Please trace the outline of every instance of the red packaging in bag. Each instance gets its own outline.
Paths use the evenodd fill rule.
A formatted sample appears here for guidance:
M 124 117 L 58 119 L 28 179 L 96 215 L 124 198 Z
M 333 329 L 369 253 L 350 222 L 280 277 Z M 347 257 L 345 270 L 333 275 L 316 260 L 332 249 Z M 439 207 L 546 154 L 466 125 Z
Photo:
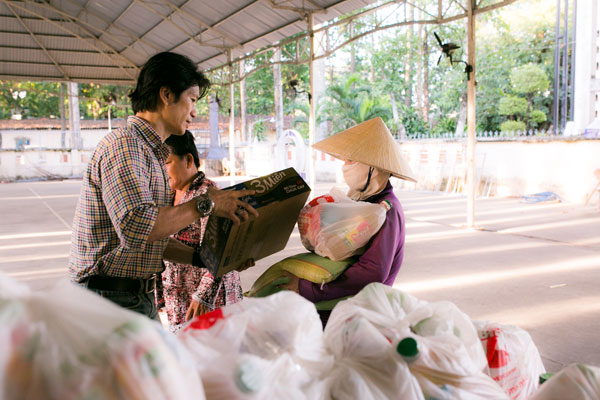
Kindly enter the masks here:
M 319 255 L 336 261 L 346 259 L 354 255 L 363 254 L 365 246 L 369 241 L 379 230 L 385 221 L 387 211 L 391 208 L 391 204 L 387 201 L 377 204 L 355 201 L 348 198 L 342 193 L 334 189 L 331 193 L 315 198 L 304 207 L 300 213 L 298 220 L 298 226 L 302 242 L 306 249 Z
M 476 327 L 488 361 L 489 374 L 503 389 L 512 400 L 523 400 L 528 398 L 537 388 L 539 384 L 538 376 L 545 371 L 540 355 L 529 334 L 524 330 L 514 326 L 480 321 L 473 321 Z

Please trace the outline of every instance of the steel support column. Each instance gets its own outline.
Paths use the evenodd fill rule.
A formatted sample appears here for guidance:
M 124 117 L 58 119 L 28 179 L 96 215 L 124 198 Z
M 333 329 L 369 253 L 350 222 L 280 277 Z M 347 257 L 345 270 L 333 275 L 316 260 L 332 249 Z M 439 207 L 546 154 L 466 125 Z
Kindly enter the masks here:
M 234 127 L 234 122 L 235 124 L 234 115 L 235 102 L 234 91 L 234 79 L 233 66 L 231 54 L 231 51 L 228 51 L 228 55 L 230 78 L 229 88 L 230 92 L 230 111 L 229 134 L 229 166 L 231 185 L 235 184 L 235 150 Z
M 316 111 L 314 93 L 315 95 L 315 84 L 314 61 L 315 45 L 314 40 L 315 40 L 313 28 L 313 17 L 312 13 L 308 13 L 308 29 L 310 45 L 309 64 L 310 90 L 309 88 L 309 136 L 306 162 L 308 183 L 312 190 L 314 191 L 315 187 L 315 168 L 314 164 L 315 162 L 313 146 L 314 142 L 316 127 L 315 115 Z
M 476 122 L 475 85 L 476 79 L 475 56 L 475 27 L 474 4 L 475 0 L 467 0 L 467 13 L 468 59 L 468 63 L 473 69 L 469 75 L 467 97 L 467 131 L 468 135 L 467 150 L 467 227 L 472 229 L 475 225 L 474 217 L 475 211 L 475 148 L 476 142 L 475 138 L 476 130 Z

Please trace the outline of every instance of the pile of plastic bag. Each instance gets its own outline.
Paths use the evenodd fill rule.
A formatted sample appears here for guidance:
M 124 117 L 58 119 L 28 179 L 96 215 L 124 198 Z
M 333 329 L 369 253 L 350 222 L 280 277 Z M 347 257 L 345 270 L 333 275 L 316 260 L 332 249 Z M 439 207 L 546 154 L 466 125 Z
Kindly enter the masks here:
M 379 204 L 354 201 L 349 198 L 338 189 L 334 189 L 331 193 L 315 198 L 301 210 L 298 220 L 298 226 L 302 243 L 308 251 L 312 251 L 321 256 L 334 260 L 343 260 L 355 255 L 364 254 L 364 248 L 372 237 L 377 233 L 385 221 L 386 214 L 392 205 L 386 201 Z
M 86 290 L 66 282 L 49 291 L 33 292 L 0 274 L 0 361 L 0 399 L 8 399 L 229 399 L 435 399 L 588 400 L 600 398 L 600 368 L 574 364 L 555 374 L 539 387 L 538 377 L 545 371 L 538 352 L 529 335 L 517 327 L 472 320 L 451 302 L 427 302 L 382 284 L 370 284 L 355 296 L 335 305 L 324 332 L 314 305 L 294 292 L 284 291 L 262 298 L 251 298 L 192 319 L 176 336 L 163 329 L 158 323 L 119 307 Z
M 293 292 L 285 291 L 263 298 L 248 299 L 198 317 L 189 322 L 178 336 L 196 362 L 208 399 L 313 399 L 326 398 L 321 378 L 332 367 L 333 359 L 324 348 L 322 326 L 314 305 Z
M 63 282 L 50 291 L 32 292 L 0 273 L 0 343 L 0 398 L 8 400 L 43 399 L 205 399 L 203 387 L 193 368 L 193 363 L 176 338 L 164 330 L 160 324 L 138 314 L 126 310 L 88 291 L 68 282 Z
M 294 293 L 282 292 L 263 298 L 248 299 L 189 321 L 178 337 L 196 361 L 208 399 L 288 398 L 297 399 L 510 399 L 526 398 L 537 389 L 537 377 L 543 370 L 537 350 L 526 333 L 518 328 L 483 322 L 475 323 L 452 303 L 446 302 L 429 303 L 382 284 L 370 284 L 355 296 L 338 304 L 333 310 L 325 331 L 321 331 L 319 319 L 312 304 Z M 515 377 L 528 377 L 516 392 L 512 387 Z M 408 339 L 417 351 L 407 355 L 403 347 Z M 499 363 L 497 353 L 511 362 Z M 492 331 L 496 340 L 485 342 L 492 337 Z
M 487 375 L 487 361 L 476 330 L 470 319 L 453 304 L 448 302 L 429 303 L 385 285 L 373 283 L 367 286 L 353 298 L 340 302 L 333 310 L 324 333 L 324 339 L 327 347 L 335 356 L 334 368 L 328 382 L 331 397 L 338 399 L 371 399 L 388 398 L 427 399 L 432 398 L 455 399 L 499 399 L 508 398 L 500 386 Z M 418 356 L 408 360 L 399 355 L 397 350 L 399 343 L 407 338 L 412 338 L 418 345 Z

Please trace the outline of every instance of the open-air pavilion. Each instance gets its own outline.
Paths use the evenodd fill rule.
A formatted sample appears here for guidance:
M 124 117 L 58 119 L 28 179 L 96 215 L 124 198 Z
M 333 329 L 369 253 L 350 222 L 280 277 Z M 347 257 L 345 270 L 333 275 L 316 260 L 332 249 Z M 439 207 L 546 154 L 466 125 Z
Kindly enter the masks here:
M 467 58 L 465 71 L 470 70 L 468 74 L 467 151 L 467 226 L 474 227 L 475 169 L 475 86 L 477 70 L 475 56 L 475 23 L 477 15 L 511 4 L 518 0 L 486 0 L 474 1 L 442 0 L 416 1 L 322 0 L 256 0 L 227 3 L 193 0 L 174 2 L 167 1 L 151 2 L 142 0 L 105 2 L 95 1 L 15 1 L 3 0 L 0 4 L 0 14 L 4 31 L 0 44 L 0 78 L 9 79 L 132 84 L 144 60 L 161 51 L 173 51 L 188 55 L 211 76 L 213 84 L 229 85 L 232 105 L 235 85 L 259 68 L 285 63 L 310 63 L 310 94 L 319 93 L 313 67 L 315 61 L 328 56 L 348 43 L 381 30 L 401 26 L 418 24 L 437 25 L 465 19 L 467 24 Z M 313 159 L 310 147 L 315 141 L 315 101 L 310 101 L 308 161 Z M 356 19 L 386 9 L 386 17 L 358 28 L 354 27 Z M 269 57 L 260 65 L 245 66 L 244 61 L 258 54 L 269 52 Z M 309 184 L 315 184 L 314 163 L 308 162 L 307 169 Z M 234 145 L 229 145 L 230 173 L 235 174 Z M 230 114 L 230 144 L 234 143 L 234 110 Z M 291 42 L 295 43 L 295 54 L 281 49 Z M 406 7 L 417 9 L 419 13 L 406 13 Z M 282 117 L 276 112 L 276 123 L 281 124 Z M 76 99 L 75 93 L 70 93 L 69 99 Z
M 233 99 L 234 87 L 257 68 L 287 63 L 309 63 L 311 72 L 310 93 L 318 92 L 312 71 L 314 63 L 354 40 L 386 28 L 412 24 L 436 25 L 463 19 L 468 25 L 467 64 L 473 68 L 468 81 L 469 104 L 467 153 L 468 165 L 468 190 L 466 198 L 456 197 L 449 199 L 422 198 L 413 193 L 402 200 L 414 207 L 409 228 L 415 229 L 413 239 L 422 253 L 451 254 L 452 267 L 471 280 L 438 280 L 427 283 L 428 277 L 407 272 L 399 275 L 413 281 L 398 287 L 416 291 L 440 290 L 430 298 L 441 299 L 446 290 L 461 291 L 463 284 L 476 291 L 466 291 L 461 301 L 493 306 L 492 296 L 498 296 L 498 303 L 508 304 L 503 315 L 480 311 L 477 315 L 495 317 L 510 324 L 510 312 L 516 312 L 515 324 L 527 322 L 528 312 L 537 313 L 537 337 L 546 348 L 540 349 L 549 368 L 555 370 L 576 359 L 600 364 L 600 348 L 591 339 L 598 329 L 599 299 L 591 288 L 598 274 L 598 234 L 584 221 L 588 216 L 574 211 L 586 232 L 574 240 L 552 232 L 574 226 L 562 219 L 557 226 L 546 226 L 543 220 L 558 215 L 573 215 L 559 208 L 534 216 L 517 204 L 511 203 L 513 220 L 506 222 L 493 209 L 504 205 L 501 201 L 486 203 L 487 226 L 484 232 L 459 229 L 460 225 L 475 226 L 474 158 L 475 144 L 475 82 L 477 74 L 475 24 L 477 15 L 513 3 L 518 0 L 430 0 L 426 2 L 349 0 L 240 0 L 236 2 L 144 0 L 78 0 L 24 1 L 0 0 L 0 80 L 42 80 L 126 84 L 133 83 L 140 68 L 148 57 L 160 51 L 173 51 L 186 54 L 210 75 L 214 84 L 228 86 Z M 513 253 L 520 260 L 512 275 L 502 271 L 502 265 L 494 265 L 498 273 L 480 274 L 476 258 L 483 239 L 489 251 L 508 264 Z M 543 274 L 545 287 L 531 291 L 532 296 L 548 299 L 560 290 L 567 292 L 567 300 L 551 303 L 565 318 L 554 315 L 539 304 L 529 310 L 526 305 L 536 299 L 519 299 L 538 278 L 538 272 Z M 19 218 L 14 215 L 0 234 L 7 241 L 5 247 L 16 246 L 29 234 Z M 57 193 L 53 182 L 34 193 L 35 200 L 42 200 L 50 210 L 57 209 L 53 202 L 65 193 Z M 430 259 L 426 261 L 415 253 L 409 254 L 408 262 L 412 261 L 429 274 L 453 275 Z M 391 17 L 353 30 L 353 24 L 359 17 L 386 9 Z M 553 281 L 537 258 L 548 243 L 558 244 L 543 259 L 560 278 Z M 19 189 L 11 185 L 9 194 L 0 204 L 5 213 L 11 201 L 26 201 Z M 68 226 L 73 208 L 52 211 L 61 216 L 56 231 L 61 232 Z M 570 261 L 568 257 L 552 264 L 548 256 L 558 257 L 563 250 L 576 258 L 572 266 L 575 276 L 568 284 Z M 244 61 L 267 51 L 271 55 L 263 65 L 248 66 Z M 315 141 L 315 101 L 310 106 L 309 145 Z M 421 9 L 422 19 L 409 18 L 404 10 L 408 5 Z M 296 52 L 292 54 L 276 49 L 295 41 Z M 520 283 L 519 290 L 511 288 L 511 279 L 524 276 L 529 279 Z M 461 248 L 470 255 L 469 265 L 460 265 Z M 530 218 L 530 229 L 519 229 L 519 218 Z M 496 230 L 510 240 L 493 245 Z M 17 263 L 20 258 L 12 255 L 0 260 L 5 263 Z M 595 1 L 580 1 L 579 8 L 594 7 Z M 231 111 L 230 140 L 233 144 L 234 115 Z M 308 179 L 314 186 L 314 169 L 309 165 Z M 586 125 L 592 116 L 589 107 L 582 118 Z M 58 257 L 56 261 L 66 266 L 66 259 Z M 440 212 L 428 217 L 441 204 Z M 66 196 L 75 196 L 76 190 L 71 190 Z M 454 237 L 461 239 L 454 242 L 445 239 Z M 545 326 L 555 331 L 544 333 Z M 469 295 L 486 297 L 484 301 Z M 536 265 L 529 269 L 527 260 Z M 233 160 L 233 145 L 229 156 Z

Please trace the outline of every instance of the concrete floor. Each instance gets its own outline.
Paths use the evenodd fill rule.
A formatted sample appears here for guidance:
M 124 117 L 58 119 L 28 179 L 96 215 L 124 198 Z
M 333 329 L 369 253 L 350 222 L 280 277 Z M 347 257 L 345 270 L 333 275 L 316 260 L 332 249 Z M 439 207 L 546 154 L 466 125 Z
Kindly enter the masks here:
M 407 236 L 405 261 L 394 286 L 427 301 L 449 300 L 474 319 L 484 319 L 520 326 L 530 333 L 541 354 L 547 370 L 555 372 L 573 361 L 600 366 L 600 211 L 596 205 L 586 207 L 566 203 L 526 204 L 515 198 L 491 198 L 476 200 L 476 222 L 478 230 L 463 229 L 466 219 L 466 199 L 461 196 L 397 190 L 407 218 Z M 81 183 L 78 179 L 59 182 L 31 182 L 0 184 L 0 270 L 38 289 L 46 288 L 66 276 L 72 220 Z M 269 266 L 285 257 L 305 251 L 295 230 L 285 250 L 257 262 L 256 266 L 242 273 L 242 286 L 246 291 L 255 279 Z M 323 194 L 332 184 L 317 184 L 315 194 Z M 221 179 L 222 186 L 228 185 L 228 180 Z

